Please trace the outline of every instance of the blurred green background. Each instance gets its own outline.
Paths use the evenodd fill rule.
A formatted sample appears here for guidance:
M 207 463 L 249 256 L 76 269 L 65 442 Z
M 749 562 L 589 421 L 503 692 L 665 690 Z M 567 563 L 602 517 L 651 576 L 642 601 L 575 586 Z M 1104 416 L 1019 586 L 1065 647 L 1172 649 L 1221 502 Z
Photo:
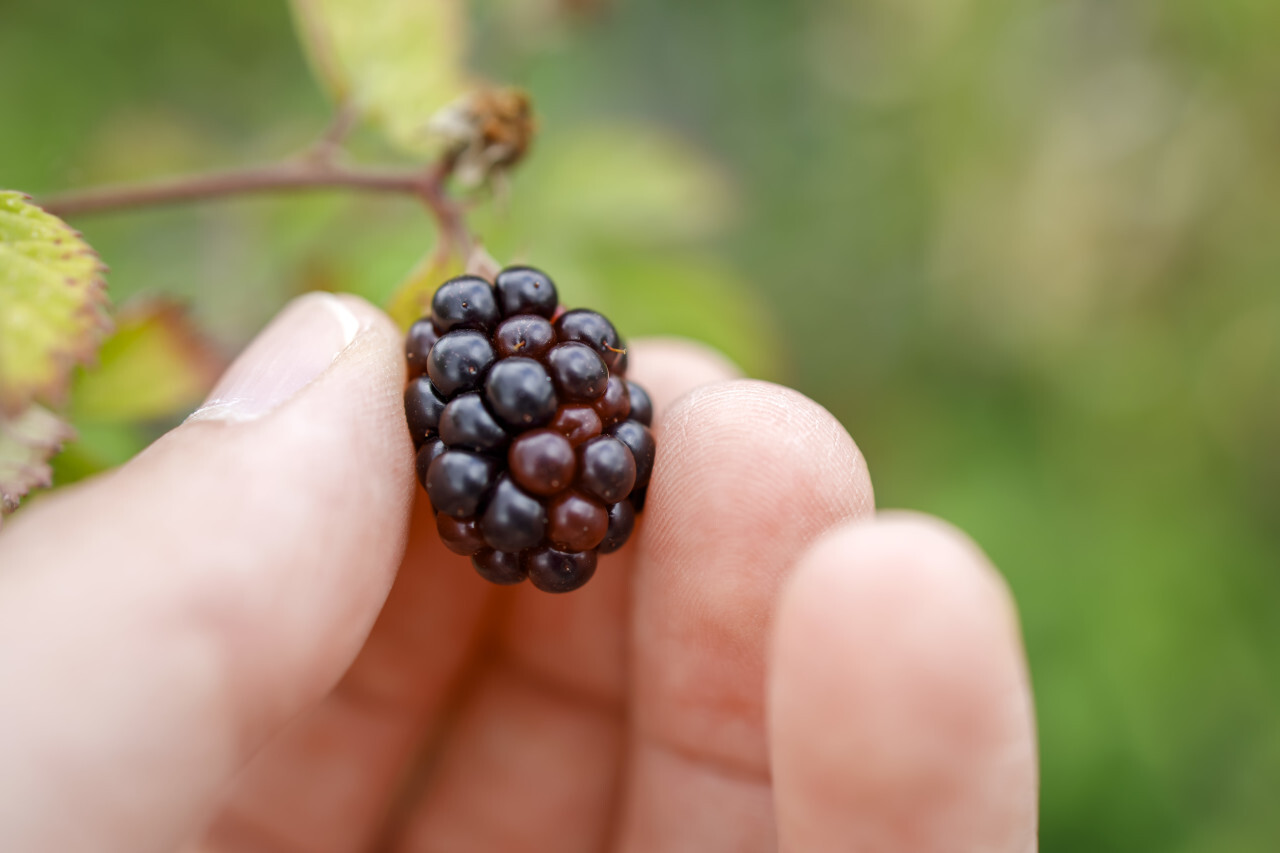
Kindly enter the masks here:
M 1043 762 L 1044 850 L 1263 851 L 1280 839 L 1280 484 L 1280 50 L 1280 4 L 1258 0 L 810 0 L 786 4 L 761 0 L 488 0 L 474 6 L 473 67 L 532 92 L 544 128 L 529 162 L 515 174 L 505 212 L 482 206 L 472 221 L 499 260 L 526 258 L 553 271 L 571 303 L 591 303 L 615 315 L 627 334 L 686 333 L 722 347 L 754 374 L 793 384 L 837 413 L 869 457 L 881 505 L 932 511 L 969 531 L 1005 572 L 1020 604 L 1036 692 Z M 0 0 L 0 185 L 33 193 L 278 158 L 303 148 L 324 125 L 330 108 L 309 75 L 284 3 Z M 353 290 L 383 301 L 434 240 L 429 220 L 407 200 L 322 194 L 77 219 L 112 268 L 111 295 L 175 294 L 228 352 L 241 344 L 292 294 L 314 287 Z M 160 426 L 80 421 L 83 439 L 58 461 L 64 481 L 125 457 Z M 392 155 L 368 129 L 353 140 L 359 156 L 384 161 Z

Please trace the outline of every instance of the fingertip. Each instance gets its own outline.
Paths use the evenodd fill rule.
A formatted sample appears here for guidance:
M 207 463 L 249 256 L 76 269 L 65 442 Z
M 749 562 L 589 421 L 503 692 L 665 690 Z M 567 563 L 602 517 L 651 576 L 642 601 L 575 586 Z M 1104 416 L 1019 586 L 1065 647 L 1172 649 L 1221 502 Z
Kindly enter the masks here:
M 1013 602 L 1004 581 L 968 538 L 940 520 L 899 512 L 872 521 L 845 525 L 829 532 L 804 555 L 782 598 L 771 658 L 770 719 L 781 831 L 787 850 L 834 850 L 833 838 L 855 838 L 871 848 L 892 851 L 975 849 L 1022 851 L 1034 848 L 1036 787 L 1035 737 L 1028 681 Z

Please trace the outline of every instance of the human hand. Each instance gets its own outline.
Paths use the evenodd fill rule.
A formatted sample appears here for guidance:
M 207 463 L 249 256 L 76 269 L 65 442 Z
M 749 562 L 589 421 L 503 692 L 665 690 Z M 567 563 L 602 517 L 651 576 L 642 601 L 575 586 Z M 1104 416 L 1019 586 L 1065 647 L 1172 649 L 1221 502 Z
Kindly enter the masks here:
M 935 520 L 902 514 L 874 518 L 868 471 L 852 441 L 830 414 L 794 392 L 764 383 L 733 381 L 727 364 L 693 345 L 646 341 L 633 346 L 631 371 L 655 400 L 660 457 L 635 541 L 604 561 L 587 587 L 565 596 L 488 585 L 439 542 L 426 500 L 413 501 L 412 455 L 401 408 L 403 373 L 399 336 L 383 316 L 356 298 L 312 295 L 295 302 L 238 360 L 202 412 L 117 471 L 42 499 L 0 532 L 0 849 L 7 851 L 504 851 L 979 851 L 1023 853 L 1034 849 L 1037 775 L 1030 695 L 1013 607 L 1000 579 L 963 536 Z

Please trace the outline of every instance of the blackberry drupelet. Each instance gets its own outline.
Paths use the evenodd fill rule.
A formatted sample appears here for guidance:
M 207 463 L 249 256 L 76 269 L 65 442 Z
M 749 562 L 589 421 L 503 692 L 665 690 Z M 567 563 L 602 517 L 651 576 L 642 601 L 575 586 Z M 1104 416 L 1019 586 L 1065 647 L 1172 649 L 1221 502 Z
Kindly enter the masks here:
M 597 554 L 618 551 L 630 537 L 648 485 L 656 450 L 650 430 L 653 403 L 641 387 L 626 378 L 626 350 L 614 326 L 598 311 L 561 309 L 553 280 L 537 269 L 520 266 L 503 269 L 492 284 L 477 276 L 462 276 L 443 283 L 432 300 L 432 314 L 413 323 L 404 342 L 410 380 L 405 392 L 406 421 L 417 450 L 416 471 L 435 511 L 439 535 L 447 548 L 469 558 L 481 577 L 498 584 L 530 583 L 547 592 L 569 592 L 587 582 L 597 569 Z

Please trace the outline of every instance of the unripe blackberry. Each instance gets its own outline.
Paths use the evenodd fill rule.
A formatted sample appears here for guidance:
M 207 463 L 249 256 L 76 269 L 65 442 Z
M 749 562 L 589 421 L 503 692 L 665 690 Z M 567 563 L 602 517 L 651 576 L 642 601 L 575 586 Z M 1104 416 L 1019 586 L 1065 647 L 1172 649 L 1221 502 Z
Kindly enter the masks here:
M 512 584 L 528 578 L 539 590 L 562 593 L 580 587 L 596 572 L 597 554 L 618 550 L 631 536 L 653 466 L 652 403 L 641 387 L 625 379 L 626 351 L 614 326 L 598 311 L 561 309 L 553 281 L 538 269 L 511 266 L 498 274 L 493 285 L 474 275 L 445 281 L 432 299 L 432 315 L 413 323 L 405 342 L 410 381 L 405 393 L 406 421 L 418 453 L 415 468 L 435 512 L 439 535 L 447 548 L 471 559 L 476 572 L 493 583 Z

